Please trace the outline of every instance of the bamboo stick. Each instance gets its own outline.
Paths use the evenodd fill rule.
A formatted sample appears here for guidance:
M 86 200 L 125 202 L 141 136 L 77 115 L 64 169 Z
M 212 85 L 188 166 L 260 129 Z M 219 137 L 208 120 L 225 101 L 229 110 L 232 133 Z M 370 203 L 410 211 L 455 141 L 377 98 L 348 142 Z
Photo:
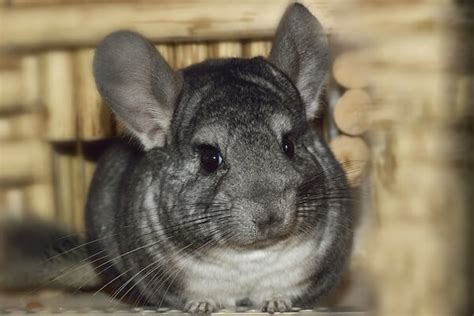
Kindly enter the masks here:
M 269 55 L 271 48 L 271 41 L 258 40 L 256 41 L 249 41 L 244 43 L 243 46 L 243 53 L 244 57 L 249 58 L 260 56 L 266 57 Z
M 23 106 L 22 101 L 22 89 L 21 74 L 19 70 L 16 69 L 12 70 L 0 70 L 0 111 L 10 111 L 15 110 Z
M 114 129 L 113 117 L 108 107 L 103 104 L 99 94 L 98 94 L 93 76 L 92 67 L 92 62 L 94 53 L 94 49 L 81 49 L 74 53 L 75 83 L 77 113 L 78 135 L 81 140 L 93 140 L 105 138 L 112 136 Z
M 18 183 L 39 181 L 48 177 L 48 145 L 38 140 L 27 140 L 23 141 L 5 142 L 1 144 L 0 167 L 0 183 Z
M 32 47 L 75 46 L 93 46 L 110 32 L 119 29 L 131 29 L 141 33 L 155 42 L 163 42 L 180 39 L 239 39 L 272 36 L 278 22 L 291 0 L 257 1 L 240 1 L 234 0 L 216 3 L 216 0 L 202 0 L 200 1 L 186 1 L 184 6 L 182 1 L 165 1 L 112 4 L 94 4 L 25 8 L 8 8 L 0 12 L 0 38 L 2 38 L 1 49 L 14 49 Z M 318 17 L 326 29 L 330 30 L 332 25 L 330 9 L 325 1 L 308 0 L 304 2 Z
M 161 55 L 167 62 L 167 63 L 173 67 L 174 67 L 175 63 L 174 49 L 174 45 L 170 44 L 157 44 L 159 45 L 155 45 L 155 47 Z
M 334 111 L 334 120 L 338 128 L 343 132 L 350 135 L 357 136 L 363 134 L 368 130 L 370 122 L 370 118 L 371 102 L 370 97 L 364 90 L 354 89 L 345 92 L 337 102 Z
M 85 181 L 83 164 L 82 147 L 81 143 L 77 143 L 76 148 L 77 152 L 72 158 L 72 168 L 71 172 L 72 176 L 72 180 L 73 216 L 71 224 L 75 231 L 83 233 L 85 232 L 85 217 L 84 212 L 86 196 L 86 192 L 84 186 L 84 181 Z
M 358 187 L 361 183 L 365 168 L 369 158 L 369 148 L 362 138 L 340 135 L 330 141 L 330 147 L 336 158 L 340 163 L 345 171 L 350 187 Z
M 242 57 L 243 53 L 243 48 L 241 43 L 237 41 L 225 41 L 223 42 L 219 42 L 210 44 L 209 47 L 209 54 L 211 58 L 219 58 L 238 57 Z
M 58 141 L 72 140 L 77 138 L 76 117 L 74 102 L 73 60 L 71 52 L 66 51 L 52 51 L 42 55 L 42 93 L 47 111 L 47 120 L 46 135 L 49 140 Z
M 55 151 L 53 160 L 54 164 L 54 186 L 56 209 L 56 220 L 60 223 L 74 230 L 74 206 L 73 183 L 74 179 L 73 166 L 72 166 L 74 158 L 70 153 L 66 153 Z
M 202 43 L 191 43 L 187 44 L 177 44 L 175 48 L 175 68 L 179 69 L 184 68 L 192 64 L 198 63 L 208 58 L 209 54 L 207 45 Z
M 22 91 L 22 100 L 23 104 L 27 105 L 32 108 L 37 109 L 41 105 L 40 84 L 40 58 L 36 55 L 27 55 L 21 58 L 21 69 Z

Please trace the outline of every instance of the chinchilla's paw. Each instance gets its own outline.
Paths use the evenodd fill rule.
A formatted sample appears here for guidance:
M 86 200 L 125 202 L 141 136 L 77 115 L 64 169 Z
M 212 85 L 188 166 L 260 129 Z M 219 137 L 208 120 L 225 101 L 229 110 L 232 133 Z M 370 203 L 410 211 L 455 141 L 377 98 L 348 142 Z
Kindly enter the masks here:
M 292 307 L 292 304 L 290 299 L 283 297 L 278 297 L 270 299 L 264 301 L 261 308 L 262 311 L 265 312 L 272 314 L 276 312 L 286 312 L 291 311 Z
M 206 299 L 204 300 L 192 300 L 187 302 L 184 308 L 184 311 L 189 313 L 192 315 L 208 315 L 218 310 L 219 307 L 214 300 Z

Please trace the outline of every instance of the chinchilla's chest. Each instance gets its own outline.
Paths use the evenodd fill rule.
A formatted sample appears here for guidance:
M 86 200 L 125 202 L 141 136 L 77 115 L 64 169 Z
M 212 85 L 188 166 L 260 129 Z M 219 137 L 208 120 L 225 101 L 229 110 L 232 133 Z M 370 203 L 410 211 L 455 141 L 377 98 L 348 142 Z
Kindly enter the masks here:
M 185 285 L 183 294 L 189 299 L 201 300 L 209 298 L 228 307 L 235 306 L 237 301 L 249 299 L 256 306 L 260 305 L 264 300 L 284 295 L 288 297 L 295 297 L 301 295 L 310 283 L 309 279 L 317 262 L 317 247 L 314 241 L 298 241 L 294 240 L 280 245 L 276 245 L 268 248 L 248 251 L 240 251 L 221 249 L 212 251 L 205 260 L 189 258 L 181 262 L 183 270 Z

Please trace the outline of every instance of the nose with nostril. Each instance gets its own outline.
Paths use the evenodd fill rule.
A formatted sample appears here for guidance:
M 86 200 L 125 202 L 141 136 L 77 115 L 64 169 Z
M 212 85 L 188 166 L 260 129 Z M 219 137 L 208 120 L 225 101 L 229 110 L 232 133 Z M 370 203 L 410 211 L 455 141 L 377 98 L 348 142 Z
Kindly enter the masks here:
M 259 219 L 256 222 L 257 227 L 259 231 L 263 234 L 269 233 L 267 232 L 274 227 L 279 225 L 283 220 L 283 219 L 277 216 L 273 213 L 271 213 Z

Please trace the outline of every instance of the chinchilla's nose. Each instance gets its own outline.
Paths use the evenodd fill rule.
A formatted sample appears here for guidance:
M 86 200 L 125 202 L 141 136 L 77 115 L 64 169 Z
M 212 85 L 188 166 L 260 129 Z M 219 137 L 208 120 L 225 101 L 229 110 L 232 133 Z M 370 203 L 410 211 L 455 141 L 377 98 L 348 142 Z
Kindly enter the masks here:
M 292 218 L 294 218 L 294 200 L 291 194 L 280 194 L 274 195 L 267 195 L 255 200 L 257 206 L 254 215 L 254 220 L 258 239 L 268 239 L 280 237 L 288 233 L 292 222 Z
M 281 229 L 284 223 L 284 217 L 274 212 L 270 211 L 271 212 L 267 212 L 262 216 L 261 216 L 255 220 L 258 235 L 263 238 L 270 237 L 274 235 L 278 235 L 278 233 Z

